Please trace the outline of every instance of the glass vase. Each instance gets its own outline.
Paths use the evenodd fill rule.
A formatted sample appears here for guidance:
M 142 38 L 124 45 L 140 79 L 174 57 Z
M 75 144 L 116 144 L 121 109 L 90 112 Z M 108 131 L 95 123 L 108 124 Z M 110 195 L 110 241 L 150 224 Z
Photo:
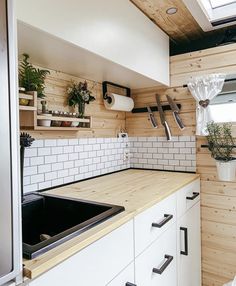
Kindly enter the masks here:
M 78 108 L 79 118 L 84 118 L 85 108 L 85 103 L 84 102 L 80 102 L 78 105 Z

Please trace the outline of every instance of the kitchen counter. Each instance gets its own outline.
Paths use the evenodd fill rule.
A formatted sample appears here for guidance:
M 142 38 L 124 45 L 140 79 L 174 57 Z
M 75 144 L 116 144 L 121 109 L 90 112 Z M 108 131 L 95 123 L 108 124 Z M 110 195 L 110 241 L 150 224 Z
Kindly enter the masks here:
M 48 191 L 46 193 L 60 196 L 106 203 L 120 205 L 125 207 L 125 211 L 92 228 L 91 229 L 32 260 L 24 260 L 24 275 L 29 278 L 32 279 L 42 274 L 84 248 L 125 223 L 141 212 L 149 208 L 186 185 L 197 179 L 200 175 L 182 173 L 158 171 L 130 169 L 96 178 L 83 181 Z

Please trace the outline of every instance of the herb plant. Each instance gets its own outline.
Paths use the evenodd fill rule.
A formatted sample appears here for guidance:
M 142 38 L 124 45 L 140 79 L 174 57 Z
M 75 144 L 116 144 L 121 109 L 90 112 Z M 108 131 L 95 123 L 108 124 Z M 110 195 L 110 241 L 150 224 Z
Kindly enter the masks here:
M 48 73 L 49 74 L 51 73 L 47 70 L 35 68 L 28 60 L 29 60 L 29 55 L 25 53 L 23 55 L 23 59 L 20 63 L 19 68 L 19 86 L 25 88 L 26 92 L 29 91 L 37 91 L 37 94 L 39 98 L 44 98 L 45 96 L 44 92 L 45 88 L 45 79 Z
M 231 129 L 232 125 L 228 123 L 220 124 L 218 124 L 212 121 L 212 122 L 208 123 L 207 126 L 207 130 L 209 134 L 207 137 L 209 148 L 210 151 L 213 158 L 220 161 L 224 161 L 227 162 L 233 160 L 232 154 L 235 144 L 234 140 L 232 136 L 232 132 Z

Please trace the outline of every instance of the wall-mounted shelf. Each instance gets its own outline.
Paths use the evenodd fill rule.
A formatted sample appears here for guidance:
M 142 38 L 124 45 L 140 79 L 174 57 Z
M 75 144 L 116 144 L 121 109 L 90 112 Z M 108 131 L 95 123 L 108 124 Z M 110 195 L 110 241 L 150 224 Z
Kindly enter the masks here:
M 37 93 L 33 92 L 32 94 L 27 94 L 19 93 L 19 99 L 24 99 L 29 100 L 29 105 L 19 105 L 20 115 L 20 126 L 21 130 L 47 131 L 71 131 L 76 132 L 80 130 L 91 130 L 92 126 L 92 117 L 88 116 L 84 118 L 67 117 L 59 116 L 47 116 L 42 114 L 38 114 L 38 104 Z M 38 120 L 49 120 L 53 121 L 77 122 L 79 126 L 67 126 L 69 127 L 62 126 L 58 127 L 52 126 L 47 127 L 38 125 Z
M 32 106 L 27 106 L 19 105 L 19 110 L 24 111 L 36 111 L 36 107 Z
M 132 113 L 141 113 L 148 112 L 147 107 L 142 107 L 140 108 L 134 108 L 132 111 Z M 162 105 L 163 111 L 167 111 L 172 109 L 171 108 L 170 105 L 166 104 L 167 105 Z M 153 106 L 151 107 L 150 107 L 153 112 L 159 111 L 157 106 Z M 177 104 L 178 108 L 181 109 L 181 104 Z

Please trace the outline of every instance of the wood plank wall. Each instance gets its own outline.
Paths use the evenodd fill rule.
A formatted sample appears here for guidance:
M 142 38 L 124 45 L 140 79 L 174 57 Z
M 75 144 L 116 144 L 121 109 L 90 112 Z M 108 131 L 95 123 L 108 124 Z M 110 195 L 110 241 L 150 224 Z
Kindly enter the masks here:
M 125 112 L 121 112 L 111 111 L 106 110 L 103 103 L 102 88 L 101 83 L 97 83 L 89 80 L 87 80 L 89 88 L 93 90 L 93 94 L 96 98 L 96 101 L 86 104 L 86 108 L 85 115 L 92 115 L 92 129 L 88 131 L 81 130 L 77 132 L 72 131 L 46 131 L 38 132 L 30 131 L 31 135 L 35 138 L 66 138 L 89 137 L 116 137 L 118 132 L 125 127 Z M 67 106 L 67 98 L 66 91 L 67 87 L 71 80 L 78 82 L 80 81 L 84 81 L 84 79 L 60 72 L 52 70 L 50 70 L 50 75 L 47 76 L 45 83 L 46 87 L 45 92 L 48 109 L 74 112 L 74 110 L 74 109 Z M 122 94 L 123 90 L 120 90 L 116 88 L 113 88 L 108 90 L 112 92 L 117 92 Z M 41 109 L 41 103 L 38 100 L 38 105 Z M 45 68 L 44 66 L 39 68 Z M 75 112 L 78 110 L 75 108 Z
M 215 162 L 211 157 L 209 151 L 205 148 L 201 148 L 201 144 L 206 144 L 205 137 L 197 137 L 197 171 L 201 176 L 201 188 L 202 192 L 201 203 L 202 235 L 202 268 L 203 286 L 220 286 L 232 279 L 236 274 L 236 182 L 220 182 L 217 177 Z M 176 127 L 170 113 L 167 111 L 167 119 L 170 124 L 173 135 L 192 135 L 195 131 L 195 102 L 187 89 L 182 87 L 191 76 L 219 72 L 223 72 L 229 74 L 236 74 L 236 44 L 175 56 L 171 58 L 171 88 L 161 90 L 157 88 L 137 90 L 133 91 L 133 97 L 135 101 L 135 106 L 138 107 L 149 105 L 155 105 L 155 92 L 161 94 L 163 103 L 166 101 L 164 94 L 168 94 L 177 100 L 177 102 L 182 104 L 181 116 L 187 127 L 182 134 Z M 130 135 L 135 136 L 165 136 L 162 126 L 156 130 L 151 128 L 147 118 L 147 114 L 126 114 L 126 126 Z M 236 137 L 236 126 L 233 126 L 234 137 Z

